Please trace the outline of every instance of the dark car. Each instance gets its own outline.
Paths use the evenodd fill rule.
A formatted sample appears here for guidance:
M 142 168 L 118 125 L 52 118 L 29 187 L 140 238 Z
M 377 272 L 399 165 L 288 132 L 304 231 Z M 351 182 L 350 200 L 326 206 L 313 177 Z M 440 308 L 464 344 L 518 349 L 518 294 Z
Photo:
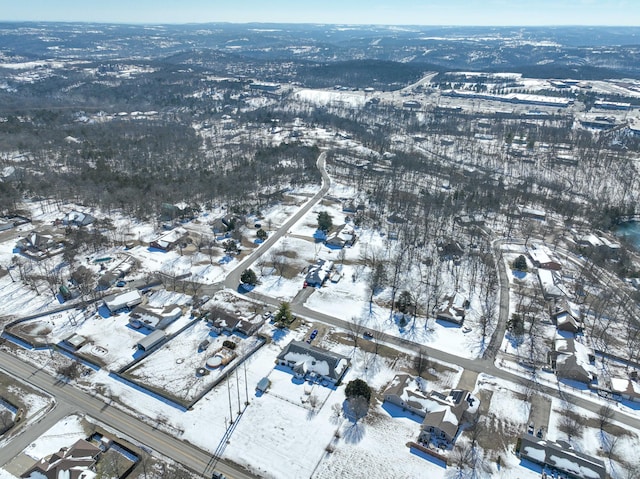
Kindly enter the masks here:
M 310 338 L 313 339 L 317 336 L 318 332 L 317 328 L 316 330 L 315 328 L 310 335 Z

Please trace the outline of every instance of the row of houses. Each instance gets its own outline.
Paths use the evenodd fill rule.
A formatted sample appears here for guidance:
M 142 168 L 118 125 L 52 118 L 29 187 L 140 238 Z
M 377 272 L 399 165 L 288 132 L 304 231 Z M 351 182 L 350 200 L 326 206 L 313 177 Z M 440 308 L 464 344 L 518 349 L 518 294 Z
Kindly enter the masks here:
M 426 443 L 443 441 L 450 444 L 454 442 L 456 437 L 463 422 L 472 420 L 478 411 L 480 401 L 467 390 L 455 389 L 443 392 L 437 391 L 427 392 L 422 378 L 416 378 L 406 374 L 400 374 L 395 377 L 384 392 L 384 400 L 424 418 L 421 427 L 419 440 Z

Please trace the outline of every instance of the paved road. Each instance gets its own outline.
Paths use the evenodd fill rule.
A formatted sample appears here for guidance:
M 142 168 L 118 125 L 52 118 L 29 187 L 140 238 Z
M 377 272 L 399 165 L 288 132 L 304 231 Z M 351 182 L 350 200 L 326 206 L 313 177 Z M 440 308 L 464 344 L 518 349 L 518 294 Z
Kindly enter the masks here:
M 496 264 L 496 268 L 498 273 L 500 293 L 499 298 L 499 314 L 498 323 L 491 338 L 490 342 L 485 351 L 483 357 L 485 359 L 494 359 L 500 347 L 505 334 L 509 315 L 509 280 L 502 256 L 502 245 L 500 240 L 495 240 L 492 245 L 494 252 L 494 257 Z
M 510 382 L 522 385 L 532 383 L 519 372 L 500 368 L 495 365 L 492 359 L 465 358 L 449 352 L 431 348 L 399 337 L 380 332 L 378 334 L 380 342 L 416 352 L 420 348 L 428 354 L 428 356 L 439 361 L 456 365 L 466 370 L 478 373 L 483 373 Z M 565 399 L 576 406 L 597 413 L 601 406 L 594 394 L 574 392 L 568 387 L 563 386 L 562 391 L 556 386 L 544 384 L 538 382 L 530 386 L 534 389 L 554 397 Z M 292 313 L 307 320 L 320 322 L 346 330 L 350 330 L 350 322 L 345 320 L 312 310 L 302 305 L 291 304 Z M 636 429 L 640 429 L 640 417 L 635 415 L 616 410 L 614 419 Z M 247 296 L 266 304 L 276 307 L 280 304 L 279 300 L 255 293 L 249 293 Z
M 322 177 L 322 186 L 320 190 L 284 224 L 247 257 L 232 271 L 228 274 L 224 282 L 225 287 L 236 290 L 240 282 L 240 275 L 271 248 L 281 237 L 288 233 L 290 228 L 298 221 L 320 201 L 328 191 L 331 183 L 330 178 L 326 171 L 325 166 L 326 152 L 322 152 L 317 159 L 317 166 L 321 173 Z
M 139 444 L 147 445 L 161 454 L 178 462 L 198 473 L 211 470 L 210 465 L 212 454 L 201 449 L 185 441 L 176 438 L 116 408 L 111 407 L 100 399 L 64 383 L 40 369 L 0 350 L 0 368 L 9 374 L 20 378 L 34 386 L 47 392 L 53 396 L 57 404 L 52 417 L 23 432 L 0 451 L 0 465 L 4 464 L 30 443 L 55 422 L 58 417 L 62 417 L 69 412 L 83 412 L 100 422 L 122 432 Z M 215 468 L 233 479 L 253 479 L 255 476 L 243 472 L 220 460 Z M 211 450 L 216 449 L 218 438 L 212 438 Z

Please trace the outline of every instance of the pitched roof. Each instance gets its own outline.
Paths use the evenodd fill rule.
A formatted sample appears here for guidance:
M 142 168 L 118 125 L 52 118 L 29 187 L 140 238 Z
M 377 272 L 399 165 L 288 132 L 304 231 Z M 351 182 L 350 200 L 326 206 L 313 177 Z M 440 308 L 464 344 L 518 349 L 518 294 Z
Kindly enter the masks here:
M 292 340 L 278 356 L 278 359 L 294 363 L 294 369 L 303 372 L 314 372 L 317 374 L 331 378 L 336 381 L 340 379 L 345 372 L 349 364 L 349 359 L 345 356 L 313 346 L 305 342 Z

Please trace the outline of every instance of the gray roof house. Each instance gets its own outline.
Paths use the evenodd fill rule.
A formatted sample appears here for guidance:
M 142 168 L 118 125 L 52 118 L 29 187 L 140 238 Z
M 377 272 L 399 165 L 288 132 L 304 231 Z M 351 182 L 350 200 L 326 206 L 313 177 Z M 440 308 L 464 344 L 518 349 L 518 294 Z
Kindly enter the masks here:
M 407 374 L 396 375 L 383 394 L 385 401 L 412 412 L 423 417 L 426 415 L 426 409 L 428 397 L 427 393 L 422 390 L 422 378 L 415 378 Z
M 60 478 L 79 479 L 91 477 L 95 477 L 95 473 L 91 472 L 94 468 L 96 462 L 103 450 L 83 439 L 79 439 L 70 448 L 64 447 L 47 459 L 42 459 L 25 472 L 19 477 L 31 479 L 56 479 Z
M 607 479 L 607 474 L 605 464 L 602 460 L 591 457 L 557 443 L 537 438 L 532 435 L 524 434 L 519 438 L 520 442 L 519 454 L 521 459 L 527 460 L 560 473 L 565 477 L 572 479 Z
M 556 338 L 553 345 L 554 349 L 550 354 L 553 369 L 554 369 L 558 378 L 574 380 L 588 384 L 592 382 L 595 376 L 595 368 L 592 364 L 595 358 L 592 352 L 587 347 L 571 338 Z
M 315 265 L 310 266 L 307 272 L 305 279 L 307 285 L 317 287 L 321 287 L 328 278 L 333 267 L 333 262 L 320 259 L 318 259 Z
M 163 329 L 182 316 L 182 309 L 176 304 L 163 307 L 153 307 L 146 305 L 138 305 L 131 311 L 129 322 L 131 326 L 135 328 L 146 327 L 150 329 Z
M 134 289 L 134 290 L 127 291 L 122 293 L 109 296 L 104 299 L 104 303 L 111 313 L 114 313 L 122 309 L 135 307 L 142 302 L 142 296 L 139 291 Z
M 313 346 L 305 342 L 293 340 L 289 343 L 277 357 L 278 364 L 292 368 L 294 372 L 297 376 L 312 378 L 320 378 L 335 384 L 341 380 L 346 372 L 350 364 L 349 358 L 336 353 Z
M 480 405 L 480 401 L 467 390 L 452 390 L 447 393 L 442 393 L 435 391 L 431 392 L 426 402 L 426 414 L 421 427 L 420 440 L 425 442 L 442 441 L 449 443 L 454 442 L 462 422 L 476 414 Z

